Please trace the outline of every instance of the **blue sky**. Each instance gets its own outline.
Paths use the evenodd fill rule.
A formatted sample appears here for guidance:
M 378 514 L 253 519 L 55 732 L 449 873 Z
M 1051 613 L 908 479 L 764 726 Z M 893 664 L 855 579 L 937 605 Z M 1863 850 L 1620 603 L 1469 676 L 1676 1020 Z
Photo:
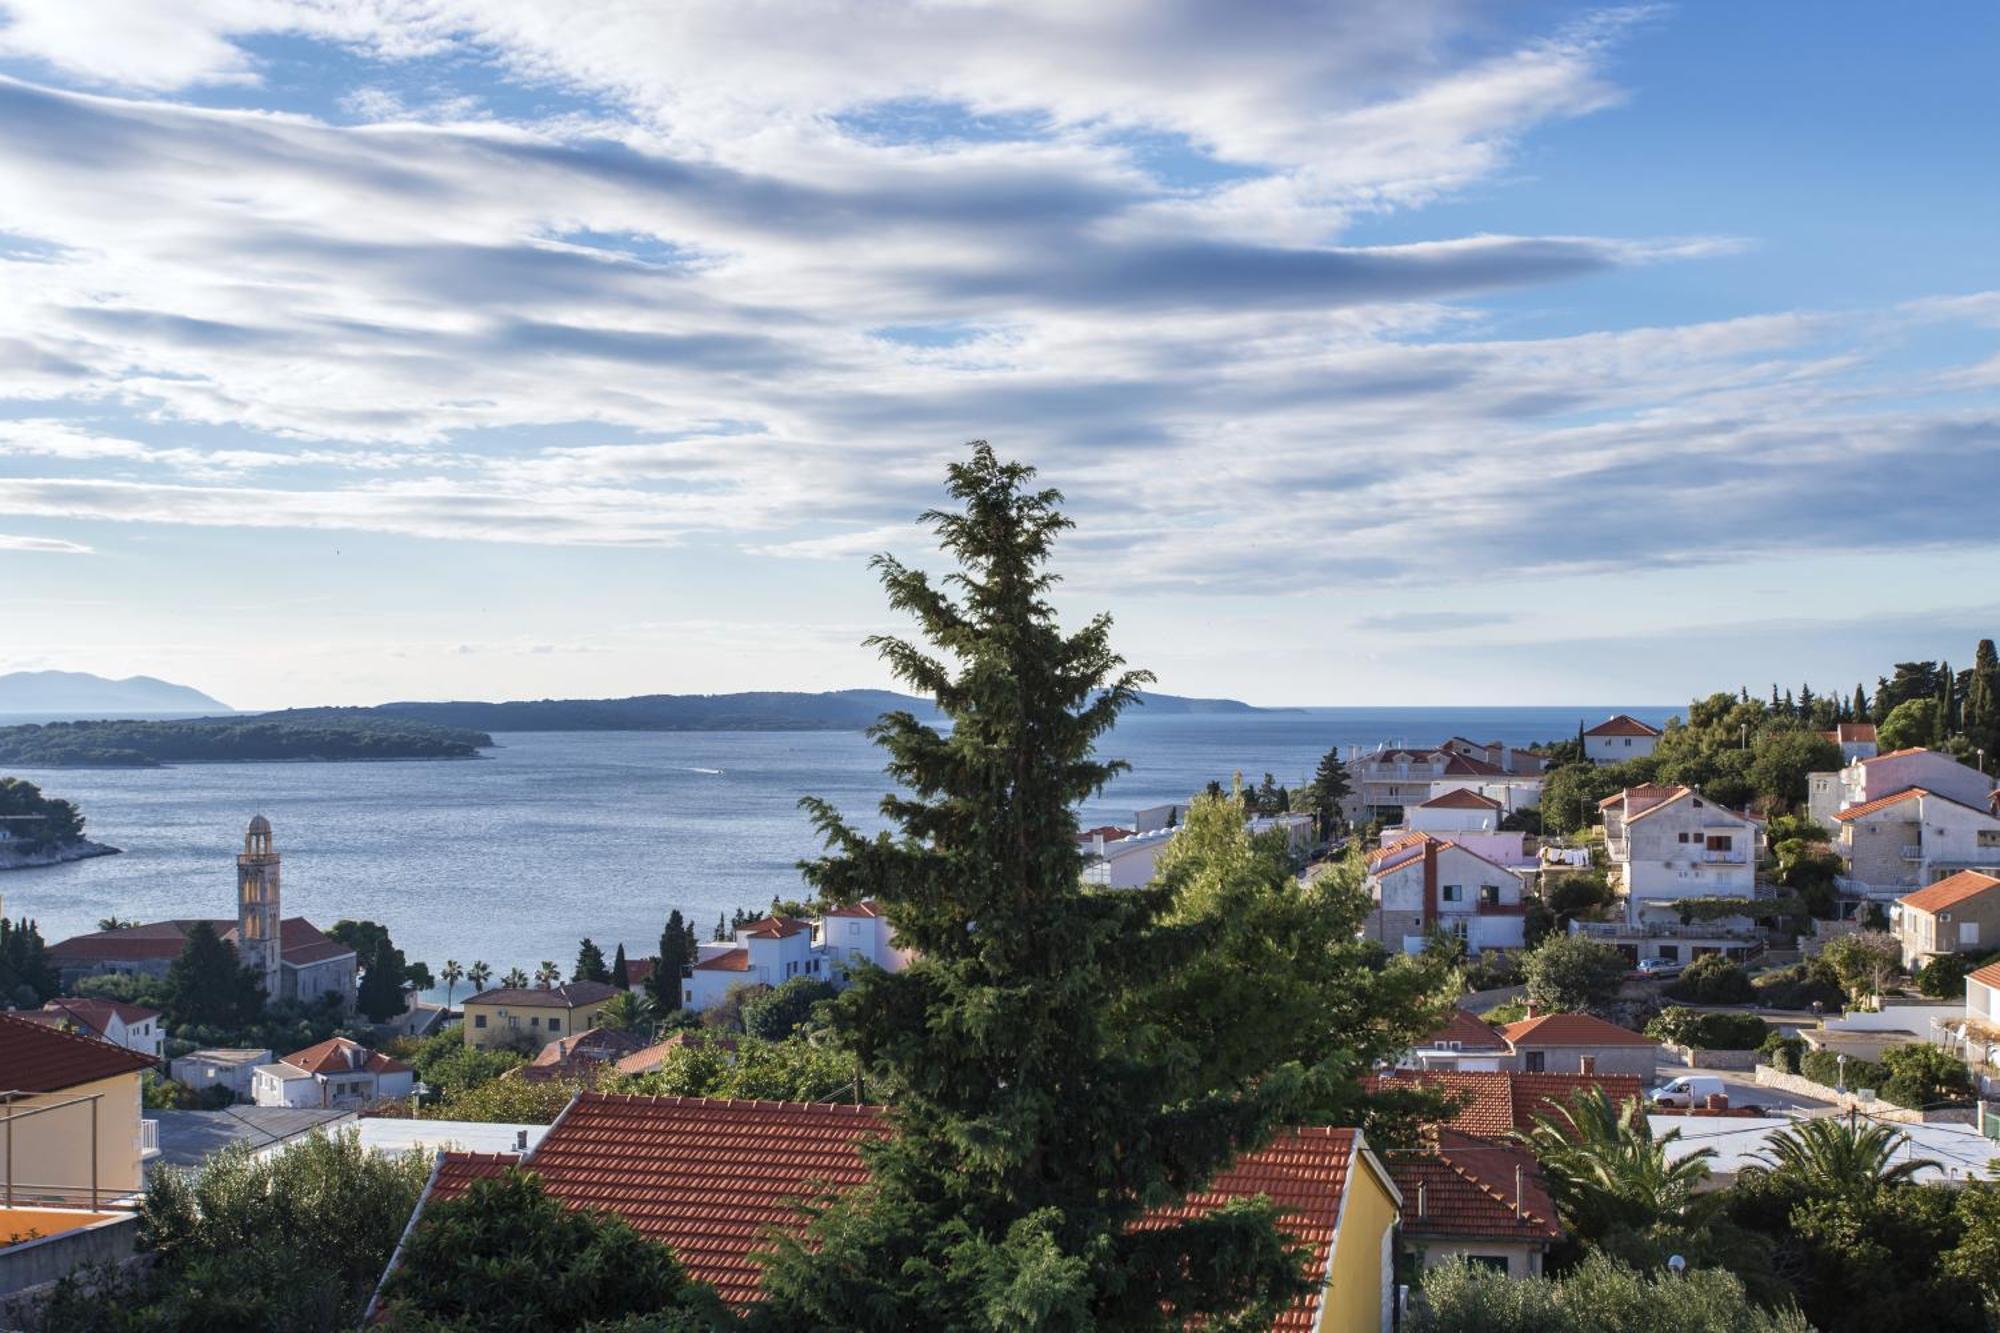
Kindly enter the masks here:
M 1067 3 L 367 2 L 0 0 L 0 669 L 56 667 L 182 679 L 239 706 L 887 684 L 859 640 L 891 627 L 864 562 L 877 549 L 919 558 L 942 464 L 976 436 L 1041 466 L 1081 525 L 1064 556 L 1066 611 L 1112 610 L 1123 650 L 1177 692 L 1324 704 L 1659 702 L 1771 678 L 1845 689 L 1903 657 L 1963 656 L 1998 623 L 1991 576 L 2000 430 L 2000 174 L 1991 169 L 2000 13 L 1969 6 L 1914 15 L 1873 6 Z

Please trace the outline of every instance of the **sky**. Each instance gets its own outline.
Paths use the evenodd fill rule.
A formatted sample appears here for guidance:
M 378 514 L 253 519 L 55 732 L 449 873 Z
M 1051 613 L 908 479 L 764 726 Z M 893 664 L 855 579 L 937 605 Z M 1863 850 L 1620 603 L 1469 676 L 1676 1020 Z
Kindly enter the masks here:
M 1998 626 L 1993 495 L 2000 491 L 2000 176 L 1994 158 L 2000 11 L 1989 6 L 1548 4 L 897 0 L 0 0 L 0 668 L 157 674 L 242 707 L 890 685 L 862 638 L 898 628 L 866 564 L 875 551 L 935 563 L 919 513 L 941 499 L 942 468 L 977 437 L 1039 468 L 1078 524 L 1057 555 L 1064 615 L 1113 614 L 1118 648 L 1170 692 L 1319 705 L 1661 703 L 1772 680 L 1846 690 L 1908 657 L 1963 659 Z

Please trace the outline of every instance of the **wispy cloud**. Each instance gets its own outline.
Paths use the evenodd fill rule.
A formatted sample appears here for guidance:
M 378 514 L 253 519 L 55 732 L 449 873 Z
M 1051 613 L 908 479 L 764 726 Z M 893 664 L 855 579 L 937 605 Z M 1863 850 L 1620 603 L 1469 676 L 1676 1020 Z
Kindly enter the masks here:
M 14 552 L 48 554 L 81 555 L 94 554 L 93 547 L 63 539 L 22 536 L 0 533 L 0 552 Z

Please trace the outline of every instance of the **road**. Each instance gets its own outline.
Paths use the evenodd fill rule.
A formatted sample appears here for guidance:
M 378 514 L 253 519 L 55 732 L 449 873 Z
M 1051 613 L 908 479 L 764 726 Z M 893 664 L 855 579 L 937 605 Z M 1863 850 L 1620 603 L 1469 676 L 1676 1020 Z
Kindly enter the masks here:
M 1793 1094 L 1780 1089 L 1757 1086 L 1753 1074 L 1746 1071 L 1692 1070 L 1678 1063 L 1663 1062 L 1658 1065 L 1653 1086 L 1658 1086 L 1670 1079 L 1686 1074 L 1701 1074 L 1721 1078 L 1732 1106 L 1752 1105 L 1780 1114 L 1795 1112 L 1810 1114 L 1824 1113 L 1833 1109 L 1833 1103 L 1820 1099 Z

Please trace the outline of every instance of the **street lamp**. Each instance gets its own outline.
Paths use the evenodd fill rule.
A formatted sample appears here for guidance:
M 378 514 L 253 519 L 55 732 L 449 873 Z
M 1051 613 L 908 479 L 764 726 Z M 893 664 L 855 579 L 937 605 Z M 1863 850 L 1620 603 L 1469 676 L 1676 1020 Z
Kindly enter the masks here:
M 420 1112 L 422 1100 L 433 1093 L 435 1089 L 421 1080 L 417 1080 L 413 1085 L 411 1091 L 411 1107 L 412 1117 L 416 1118 Z
M 1668 1258 L 1667 1265 L 1669 1269 L 1675 1277 L 1683 1277 L 1687 1264 L 1686 1259 L 1680 1253 L 1675 1253 Z
M 1845 1087 L 1844 1076 L 1845 1065 L 1848 1057 L 1843 1053 L 1836 1055 L 1837 1063 L 1837 1083 L 1835 1091 L 1843 1094 L 1847 1091 Z

